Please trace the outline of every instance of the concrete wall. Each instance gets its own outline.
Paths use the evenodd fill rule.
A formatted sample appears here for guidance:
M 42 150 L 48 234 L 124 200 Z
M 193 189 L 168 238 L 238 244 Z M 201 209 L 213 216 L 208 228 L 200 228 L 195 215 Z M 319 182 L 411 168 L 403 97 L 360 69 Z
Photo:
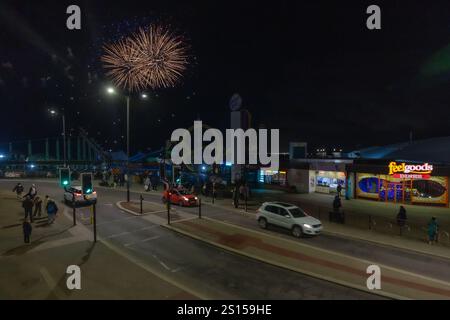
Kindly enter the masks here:
M 313 171 L 302 169 L 289 169 L 287 174 L 287 178 L 290 186 L 296 186 L 298 193 L 310 193 L 315 192 L 315 172 Z

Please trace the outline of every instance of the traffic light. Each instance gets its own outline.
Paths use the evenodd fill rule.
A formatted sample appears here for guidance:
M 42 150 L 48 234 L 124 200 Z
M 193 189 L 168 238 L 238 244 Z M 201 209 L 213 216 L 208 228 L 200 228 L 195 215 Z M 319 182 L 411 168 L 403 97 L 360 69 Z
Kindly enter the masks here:
M 71 176 L 70 169 L 68 168 L 60 168 L 59 170 L 60 186 L 63 187 L 67 187 L 70 185 L 71 181 Z
M 82 173 L 81 176 L 81 180 L 82 190 L 83 194 L 91 194 L 93 191 L 93 182 L 92 173 Z

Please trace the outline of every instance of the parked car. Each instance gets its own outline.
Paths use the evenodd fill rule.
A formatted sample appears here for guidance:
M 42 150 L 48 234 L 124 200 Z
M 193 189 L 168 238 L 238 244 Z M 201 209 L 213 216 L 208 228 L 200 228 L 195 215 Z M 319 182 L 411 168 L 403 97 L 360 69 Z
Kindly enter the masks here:
M 162 201 L 166 204 L 170 197 L 170 203 L 173 204 L 177 204 L 181 206 L 197 206 L 198 204 L 198 197 L 194 195 L 189 193 L 187 190 L 169 189 L 170 190 L 165 190 L 163 193 Z
M 64 200 L 66 204 L 72 204 L 73 202 L 73 198 L 75 201 L 75 205 L 82 204 L 92 204 L 97 202 L 97 194 L 95 190 L 94 190 L 89 194 L 83 195 L 81 186 L 71 186 L 65 188 L 64 196 Z
M 321 221 L 315 218 L 310 216 L 300 208 L 294 205 L 280 202 L 266 202 L 258 209 L 257 216 L 257 220 L 261 228 L 266 229 L 270 225 L 274 225 L 291 230 L 293 236 L 297 237 L 301 237 L 305 235 L 317 235 L 321 233 L 323 227 Z

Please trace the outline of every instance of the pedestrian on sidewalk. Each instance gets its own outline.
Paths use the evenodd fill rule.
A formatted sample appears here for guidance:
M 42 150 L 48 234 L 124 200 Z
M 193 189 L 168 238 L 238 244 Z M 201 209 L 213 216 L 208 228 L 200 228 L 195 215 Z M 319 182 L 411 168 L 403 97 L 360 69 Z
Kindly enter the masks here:
M 23 223 L 23 227 L 24 243 L 28 244 L 30 243 L 30 239 L 32 231 L 32 226 L 30 222 L 29 222 L 27 218 L 26 218 Z
M 32 185 L 29 190 L 27 194 L 24 196 L 29 196 L 31 199 L 32 201 L 37 194 L 37 189 L 35 184 L 32 184 Z
M 34 212 L 33 217 L 37 217 L 35 216 L 41 217 L 42 207 L 42 199 L 38 196 L 36 196 L 33 202 L 34 202 Z
M 150 178 L 151 177 L 147 176 L 144 181 L 144 189 L 146 192 L 150 191 L 151 181 L 150 182 Z
M 24 189 L 23 185 L 19 182 L 20 183 L 17 183 L 15 187 L 14 187 L 12 191 L 17 193 L 16 194 L 17 199 L 22 200 L 22 194 L 24 190 Z
M 235 185 L 232 192 L 233 192 L 233 204 L 235 208 L 238 208 L 239 206 L 239 195 L 237 186 Z
M 50 199 L 49 199 L 47 203 L 46 209 L 48 216 L 48 224 L 53 224 L 55 220 L 56 215 L 58 211 L 58 208 L 54 200 Z
M 241 184 L 239 188 L 239 192 L 240 198 L 241 200 L 245 200 L 245 188 L 244 184 Z
M 22 207 L 23 207 L 25 212 L 25 216 L 24 218 L 25 220 L 29 217 L 28 216 L 30 217 L 30 221 L 33 222 L 33 215 L 32 217 L 33 211 L 33 200 L 29 197 L 31 196 L 25 196 L 25 198 L 22 203 Z
M 400 227 L 402 227 L 406 225 L 407 216 L 406 212 L 406 208 L 405 210 L 404 206 L 400 206 L 400 208 L 396 218 L 397 218 L 397 225 Z
M 337 193 L 340 198 L 341 196 L 342 187 L 340 183 L 339 183 L 337 187 Z
M 436 217 L 432 217 L 429 223 L 428 224 L 428 242 L 429 244 L 433 244 L 433 242 L 437 242 L 438 228 L 438 223 Z
M 340 198 L 338 195 L 336 195 L 333 201 L 333 208 L 334 212 L 339 212 L 341 207 L 342 207 L 341 199 Z

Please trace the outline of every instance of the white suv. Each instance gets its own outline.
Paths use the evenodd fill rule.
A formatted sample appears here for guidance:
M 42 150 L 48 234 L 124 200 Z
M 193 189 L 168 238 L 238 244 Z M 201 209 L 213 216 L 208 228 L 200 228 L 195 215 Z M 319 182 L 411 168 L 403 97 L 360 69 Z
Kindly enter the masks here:
M 317 219 L 308 215 L 301 209 L 295 205 L 279 202 L 266 202 L 258 209 L 257 216 L 257 220 L 261 228 L 266 229 L 270 223 L 290 230 L 295 237 L 300 237 L 304 235 L 317 235 L 321 233 L 323 227 L 320 220 Z

